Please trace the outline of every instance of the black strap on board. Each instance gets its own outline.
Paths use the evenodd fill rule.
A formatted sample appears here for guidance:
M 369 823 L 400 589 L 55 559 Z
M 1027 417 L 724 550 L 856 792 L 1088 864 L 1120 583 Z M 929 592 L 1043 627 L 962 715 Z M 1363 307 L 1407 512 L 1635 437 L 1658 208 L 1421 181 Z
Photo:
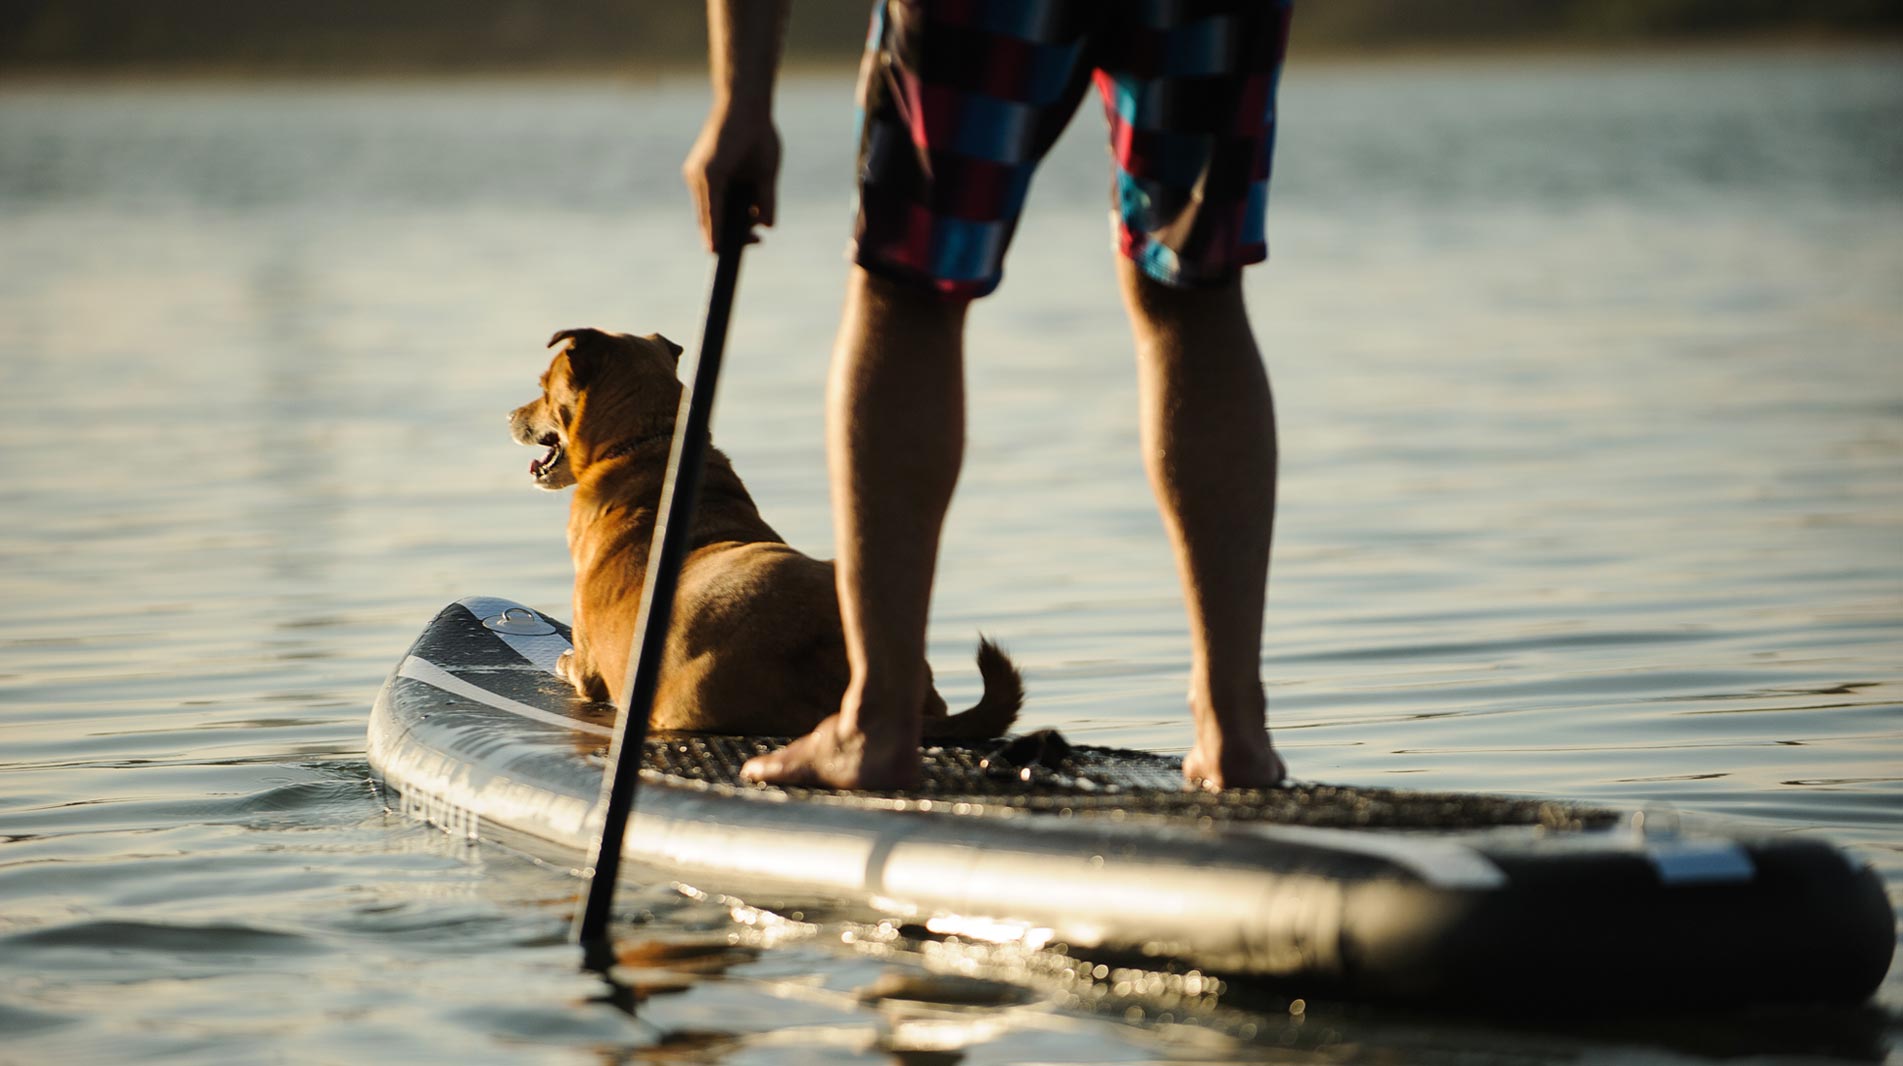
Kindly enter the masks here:
M 601 829 L 583 874 L 589 879 L 582 907 L 576 913 L 572 928 L 573 938 L 587 949 L 605 946 L 627 825 L 633 810 L 650 715 L 671 616 L 677 580 L 691 525 L 707 450 L 712 406 L 743 249 L 750 239 L 752 189 L 730 185 L 726 193 L 717 258 L 700 349 L 682 397 L 661 496 L 624 687 L 616 701 L 620 709 L 597 806 L 603 813 Z

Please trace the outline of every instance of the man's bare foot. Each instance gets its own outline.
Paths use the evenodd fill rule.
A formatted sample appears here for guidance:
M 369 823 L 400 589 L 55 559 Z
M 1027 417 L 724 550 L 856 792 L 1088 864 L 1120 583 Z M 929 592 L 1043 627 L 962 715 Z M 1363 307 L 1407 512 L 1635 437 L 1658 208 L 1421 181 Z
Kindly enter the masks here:
M 1193 790 L 1217 791 L 1233 788 L 1270 788 L 1280 784 L 1286 777 L 1286 768 L 1279 754 L 1275 752 L 1267 736 L 1263 734 L 1259 743 L 1215 745 L 1211 751 L 1199 741 L 1184 758 L 1183 771 L 1186 782 Z
M 841 715 L 836 714 L 822 721 L 812 732 L 777 751 L 751 759 L 741 768 L 742 779 L 761 783 L 842 789 L 895 790 L 917 787 L 921 779 L 921 761 L 918 737 L 894 740 L 875 738 L 857 729 L 847 727 Z

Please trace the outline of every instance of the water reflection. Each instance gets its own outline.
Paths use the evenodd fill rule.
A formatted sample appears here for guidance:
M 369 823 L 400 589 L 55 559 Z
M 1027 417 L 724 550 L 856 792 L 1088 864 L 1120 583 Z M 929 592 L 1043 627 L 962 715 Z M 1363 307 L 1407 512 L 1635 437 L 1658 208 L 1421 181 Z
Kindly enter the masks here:
M 565 615 L 569 577 L 560 501 L 529 490 L 498 418 L 534 380 L 551 329 L 585 323 L 693 336 L 707 277 L 674 174 L 706 103 L 700 78 L 673 83 L 9 86 L 0 90 L 0 530 L 0 729 L 0 1026 L 26 1059 L 272 1059 L 926 1062 L 1306 1059 L 1464 1063 L 1784 1054 L 1863 1062 L 1896 1053 L 1903 989 L 1894 973 L 1869 1012 L 1527 1026 L 1341 1006 L 1219 979 L 1046 954 L 1011 960 L 902 928 L 848 930 L 828 915 L 753 924 L 662 884 L 632 885 L 633 943 L 616 986 L 581 971 L 563 936 L 574 887 L 562 870 L 387 818 L 363 782 L 363 709 L 422 621 L 459 595 L 498 593 Z M 1897 595 L 1903 584 L 1903 326 L 1893 308 L 1903 285 L 1903 63 L 1880 52 L 1339 64 L 1291 70 L 1272 221 L 1275 261 L 1248 281 L 1284 410 L 1285 475 L 1265 675 L 1290 761 L 1310 779 L 1547 794 L 1753 818 L 1846 839 L 1903 900 Z M 973 315 L 969 462 L 949 529 L 930 647 L 953 703 L 977 691 L 966 656 L 973 628 L 995 625 L 1029 675 L 1027 722 L 1085 742 L 1182 751 L 1186 640 L 1168 555 L 1137 461 L 1127 338 L 1104 250 L 1102 129 L 1084 115 L 1039 177 L 1002 292 Z M 751 256 L 715 430 L 779 530 L 820 556 L 830 541 L 817 406 L 841 287 L 851 82 L 821 73 L 790 80 L 779 99 L 788 153 L 779 227 Z

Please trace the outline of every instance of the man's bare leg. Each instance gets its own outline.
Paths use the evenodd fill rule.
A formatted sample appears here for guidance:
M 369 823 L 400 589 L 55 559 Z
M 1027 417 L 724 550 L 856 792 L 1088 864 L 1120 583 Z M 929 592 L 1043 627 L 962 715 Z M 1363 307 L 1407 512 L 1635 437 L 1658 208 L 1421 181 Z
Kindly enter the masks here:
M 1276 490 L 1277 442 L 1270 386 L 1247 319 L 1239 282 L 1215 289 L 1174 289 L 1147 278 L 1128 260 L 1118 256 L 1119 277 L 1136 342 L 1140 380 L 1141 429 L 1146 468 L 1172 543 L 1185 596 L 1193 653 L 1189 698 L 1196 738 L 1183 764 L 1187 782 L 1201 788 L 1268 787 L 1282 780 L 1286 769 L 1270 743 L 1260 672 L 1260 648 Z
M 964 433 L 963 333 L 967 304 L 874 277 L 854 267 L 828 384 L 827 441 L 837 555 L 836 573 L 851 679 L 839 712 L 783 750 L 748 761 L 741 775 L 758 781 L 846 788 L 904 788 L 919 782 L 921 713 L 927 686 L 925 641 L 930 595 L 942 526 L 962 461 Z

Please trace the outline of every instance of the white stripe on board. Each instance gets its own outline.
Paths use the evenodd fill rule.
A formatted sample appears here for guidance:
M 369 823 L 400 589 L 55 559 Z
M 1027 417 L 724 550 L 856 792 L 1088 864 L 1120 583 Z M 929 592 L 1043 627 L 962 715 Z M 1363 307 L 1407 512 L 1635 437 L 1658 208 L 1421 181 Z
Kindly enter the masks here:
M 491 631 L 496 636 L 533 665 L 547 673 L 554 674 L 556 662 L 562 654 L 571 648 L 569 641 L 558 634 L 534 635 L 511 634 Z
M 435 664 L 411 655 L 399 667 L 398 676 L 421 682 L 492 708 L 563 728 L 612 737 L 613 729 L 544 710 L 487 690 L 454 675 Z
M 538 668 L 550 673 L 555 673 L 555 664 L 560 655 L 571 648 L 569 641 L 557 633 L 538 635 L 513 634 L 491 629 L 488 632 Z M 471 596 L 460 599 L 458 603 L 481 620 L 488 620 L 510 609 L 532 610 L 516 602 L 496 597 Z M 540 618 L 547 618 L 538 612 L 534 612 Z

